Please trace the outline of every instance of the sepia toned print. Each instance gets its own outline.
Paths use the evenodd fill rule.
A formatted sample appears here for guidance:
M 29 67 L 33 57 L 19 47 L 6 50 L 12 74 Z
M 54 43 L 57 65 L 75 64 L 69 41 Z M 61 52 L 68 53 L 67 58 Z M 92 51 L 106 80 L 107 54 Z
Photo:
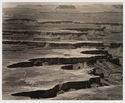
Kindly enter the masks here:
M 7 3 L 3 3 L 2 28 L 2 53 L 3 58 L 2 75 L 2 96 L 3 100 L 59 100 L 123 100 L 123 93 L 122 95 L 123 87 L 123 4 L 119 2 L 114 3 L 112 2 L 107 3 L 99 2 L 91 3 L 79 2 L 73 3 L 45 2 L 15 3 Z

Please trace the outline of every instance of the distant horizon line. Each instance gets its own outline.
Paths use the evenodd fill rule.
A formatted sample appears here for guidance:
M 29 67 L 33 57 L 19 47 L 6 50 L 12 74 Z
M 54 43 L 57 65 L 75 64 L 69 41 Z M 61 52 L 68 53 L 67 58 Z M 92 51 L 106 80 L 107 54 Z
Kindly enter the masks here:
M 12 7 L 16 7 L 18 5 L 43 5 L 50 6 L 53 5 L 51 6 L 56 5 L 75 5 L 73 6 L 78 5 L 82 5 L 80 6 L 85 5 L 123 5 L 123 2 L 4 2 L 3 4 L 3 8 Z

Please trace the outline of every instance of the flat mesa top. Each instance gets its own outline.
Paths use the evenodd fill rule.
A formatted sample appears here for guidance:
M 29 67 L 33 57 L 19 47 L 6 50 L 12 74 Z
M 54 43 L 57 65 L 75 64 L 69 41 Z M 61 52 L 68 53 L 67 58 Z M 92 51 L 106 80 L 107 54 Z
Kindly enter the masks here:
M 55 30 L 51 31 L 47 31 L 50 33 L 52 32 L 53 33 L 85 33 L 87 32 L 82 32 L 75 30 L 59 30 L 53 31 Z
M 97 50 L 99 49 L 93 48 L 78 48 L 76 49 L 52 49 L 49 54 L 41 56 L 47 58 L 59 58 L 57 57 L 62 58 L 60 57 L 65 58 L 79 58 L 83 57 L 81 58 L 86 57 L 90 57 L 99 56 L 103 56 L 101 55 L 97 54 L 99 55 L 95 54 L 83 54 L 80 52 L 84 51 Z
M 33 87 L 32 90 L 46 90 L 51 88 L 55 86 L 56 85 L 69 82 L 82 82 L 87 81 L 91 78 L 96 78 L 100 76 L 96 76 L 88 74 L 88 71 L 93 68 L 85 67 L 84 67 L 79 70 L 66 70 L 60 69 L 62 68 L 60 67 L 64 65 L 53 65 L 51 66 L 46 66 L 36 67 L 36 70 L 41 74 L 43 75 L 39 75 L 35 77 L 30 77 L 26 79 L 26 82 L 30 82 L 34 84 L 38 83 L 41 86 Z M 35 69 L 33 68 L 31 67 L 31 69 Z M 30 91 L 31 91 L 30 87 L 29 90 Z
M 53 43 L 67 43 L 71 44 L 82 43 L 104 43 L 100 41 L 81 41 L 71 40 L 67 41 L 65 40 L 61 40 L 59 41 L 48 41 L 46 42 Z
M 69 41 L 65 40 L 53 41 L 40 41 L 26 40 L 5 40 L 3 41 L 14 42 L 35 42 L 33 43 L 37 42 L 36 43 L 42 42 L 41 43 L 47 42 L 48 43 L 65 43 L 70 44 L 83 43 L 102 43 L 104 42 L 98 41 L 87 41 L 89 40 L 85 41 L 81 41 L 73 40 L 67 40 Z

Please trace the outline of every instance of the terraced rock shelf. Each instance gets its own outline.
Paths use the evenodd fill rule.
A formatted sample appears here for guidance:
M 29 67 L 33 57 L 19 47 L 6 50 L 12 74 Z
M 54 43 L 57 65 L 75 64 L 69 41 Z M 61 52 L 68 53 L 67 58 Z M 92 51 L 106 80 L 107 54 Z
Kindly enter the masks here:
M 123 34 L 122 5 L 117 7 L 113 5 L 89 5 L 87 7 L 84 5 L 61 5 L 57 4 L 53 5 L 33 4 L 35 5 L 16 3 L 14 7 L 7 7 L 3 8 L 3 34 L 2 47 L 3 51 L 2 74 L 2 96 L 4 100 L 25 100 L 36 99 L 59 100 L 122 100 L 123 76 L 123 40 L 122 42 Z M 99 12 L 94 6 L 100 7 Z M 87 10 L 91 9 L 91 11 Z

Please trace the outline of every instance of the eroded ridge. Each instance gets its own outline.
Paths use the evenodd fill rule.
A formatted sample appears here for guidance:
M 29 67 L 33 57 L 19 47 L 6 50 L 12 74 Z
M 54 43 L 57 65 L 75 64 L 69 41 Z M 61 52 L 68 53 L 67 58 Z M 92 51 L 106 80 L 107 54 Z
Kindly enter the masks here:
M 53 51 L 59 53 L 59 55 L 46 55 L 42 58 L 38 58 L 30 59 L 29 60 L 25 62 L 21 62 L 13 64 L 8 66 L 8 68 L 17 68 L 24 67 L 27 69 L 26 67 L 31 67 L 40 66 L 42 67 L 49 66 L 53 67 L 50 69 L 54 69 L 55 68 L 54 65 L 59 65 L 59 71 L 64 70 L 65 72 L 66 73 L 71 73 L 72 75 L 66 74 L 70 77 L 72 77 L 68 80 L 66 79 L 62 80 L 64 78 L 62 77 L 59 79 L 63 81 L 60 82 L 62 83 L 55 83 L 54 86 L 52 86 L 47 89 L 33 90 L 34 91 L 19 92 L 11 94 L 13 96 L 22 96 L 29 97 L 33 99 L 47 98 L 51 98 L 55 97 L 60 94 L 70 91 L 82 89 L 92 88 L 120 84 L 122 83 L 122 75 L 121 66 L 119 58 L 115 58 L 107 51 L 109 50 L 99 49 L 90 49 L 92 50 L 87 49 L 83 51 L 82 50 L 82 49 L 77 48 L 79 49 L 70 49 L 69 48 L 70 52 L 62 49 L 59 51 L 61 49 L 52 50 Z M 80 74 L 76 75 L 78 73 L 74 74 L 74 73 L 79 71 L 80 72 L 82 72 Z M 70 54 L 71 51 L 74 53 Z M 52 78 L 56 79 L 55 77 Z
M 59 94 L 61 94 L 70 90 L 75 90 L 82 89 L 91 88 L 94 83 L 95 85 L 95 83 L 99 86 L 103 85 L 102 84 L 100 81 L 100 77 L 93 77 L 95 78 L 91 78 L 87 81 L 82 81 L 72 82 L 68 82 L 61 84 L 59 84 L 52 88 L 47 90 L 43 90 L 31 91 L 27 92 L 15 93 L 11 95 L 14 96 L 24 96 L 29 97 L 33 99 L 37 98 L 35 99 L 44 98 L 50 98 L 55 97 Z
M 120 69 L 120 66 L 107 61 L 104 59 L 100 59 L 96 61 L 97 62 L 91 65 L 86 63 L 83 63 L 69 64 L 65 66 L 61 66 L 60 70 L 61 69 L 65 69 L 65 71 L 70 71 L 70 70 L 74 72 L 81 70 L 83 70 L 84 73 L 80 75 L 88 75 L 89 77 L 88 79 L 82 78 L 80 76 L 80 79 L 76 81 L 75 78 L 79 79 L 78 78 L 77 76 L 74 76 L 74 80 L 70 79 L 72 80 L 69 79 L 69 82 L 64 82 L 60 84 L 55 85 L 54 87 L 46 90 L 39 90 L 33 91 L 21 92 L 12 94 L 12 96 L 22 96 L 29 97 L 33 99 L 48 98 L 56 97 L 57 95 L 70 91 L 82 89 L 92 88 L 104 86 L 117 85 L 122 83 L 122 73 Z M 86 68 L 92 68 L 87 70 L 86 74 L 84 70 Z M 117 67 L 118 69 L 115 68 Z

